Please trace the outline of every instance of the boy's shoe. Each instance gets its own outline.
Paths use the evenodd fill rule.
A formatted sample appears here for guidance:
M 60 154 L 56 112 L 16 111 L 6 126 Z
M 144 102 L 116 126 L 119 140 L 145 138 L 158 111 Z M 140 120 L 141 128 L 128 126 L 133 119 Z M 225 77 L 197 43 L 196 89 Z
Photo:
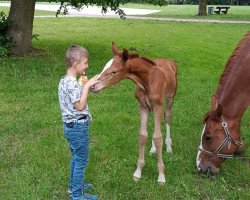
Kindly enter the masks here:
M 86 190 L 94 188 L 93 187 L 93 185 L 89 183 L 85 183 L 83 186 L 83 190 Z M 68 192 L 70 196 L 72 193 L 72 192 L 69 188 Z
M 98 199 L 97 195 L 96 195 L 85 193 L 78 199 L 81 200 L 98 200 Z

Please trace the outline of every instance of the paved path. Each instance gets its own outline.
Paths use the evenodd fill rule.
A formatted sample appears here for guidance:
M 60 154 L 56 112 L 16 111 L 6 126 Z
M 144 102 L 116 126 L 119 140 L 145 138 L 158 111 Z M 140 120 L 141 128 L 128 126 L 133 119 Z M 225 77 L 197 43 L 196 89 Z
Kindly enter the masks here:
M 114 12 L 116 11 L 110 11 L 112 10 L 108 9 L 108 12 L 104 14 L 102 11 L 101 7 L 95 6 L 87 6 L 89 7 L 84 6 L 82 9 L 78 10 L 74 9 L 75 8 L 68 7 L 68 16 L 78 16 L 76 17 L 83 16 L 117 16 L 119 15 Z M 155 13 L 160 11 L 162 10 L 158 10 L 140 9 L 126 8 L 122 8 L 127 15 L 143 15 Z M 36 3 L 35 9 L 38 10 L 52 11 L 55 12 L 58 10 L 59 6 L 60 5 L 50 4 L 52 5 L 46 4 L 42 4 Z M 10 7 L 10 3 L 0 3 L 0 6 Z
M 161 18 L 145 17 L 142 15 L 152 14 L 153 13 L 160 12 L 161 10 L 136 9 L 131 8 L 120 8 L 123 9 L 127 16 L 125 17 L 128 19 L 152 20 L 170 21 L 185 22 L 214 23 L 219 23 L 240 24 L 250 24 L 250 21 L 242 21 L 224 20 L 220 20 L 198 19 L 193 19 L 171 18 Z M 105 14 L 101 12 L 101 7 L 93 6 L 86 7 L 86 5 L 84 8 L 79 11 L 75 9 L 71 8 L 69 8 L 69 14 L 67 15 L 61 15 L 58 17 L 82 17 L 113 18 L 119 18 L 119 15 L 109 9 L 107 13 L 105 13 Z M 59 7 L 59 5 L 38 4 L 37 2 L 36 6 L 36 10 L 43 10 L 56 12 Z M 10 6 L 10 3 L 0 3 L 0 6 Z M 52 16 L 34 16 L 37 17 L 44 17 L 42 18 L 51 17 L 55 17 L 55 15 L 50 15 Z M 143 16 L 130 16 L 132 15 L 141 15 Z

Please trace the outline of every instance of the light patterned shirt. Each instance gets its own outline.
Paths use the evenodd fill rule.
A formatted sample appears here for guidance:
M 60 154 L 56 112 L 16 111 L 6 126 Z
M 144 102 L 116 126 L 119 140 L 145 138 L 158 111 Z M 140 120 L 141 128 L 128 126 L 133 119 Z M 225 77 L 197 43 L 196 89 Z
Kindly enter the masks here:
M 62 121 L 68 123 L 72 122 L 77 120 L 85 115 L 88 115 L 88 119 L 92 122 L 92 118 L 89 111 L 87 103 L 83 110 L 80 111 L 75 108 L 74 105 L 78 100 L 79 102 L 82 92 L 83 86 L 79 83 L 77 81 L 76 77 L 70 76 L 65 76 L 63 77 L 62 77 L 59 83 L 58 92 L 59 100 L 62 116 Z

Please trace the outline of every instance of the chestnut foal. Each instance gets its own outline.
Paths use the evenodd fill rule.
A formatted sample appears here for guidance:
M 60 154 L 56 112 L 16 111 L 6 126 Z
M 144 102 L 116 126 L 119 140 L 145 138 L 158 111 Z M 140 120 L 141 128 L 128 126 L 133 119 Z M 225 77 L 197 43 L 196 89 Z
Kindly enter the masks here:
M 170 128 L 171 110 L 176 92 L 177 86 L 177 66 L 175 62 L 164 59 L 156 59 L 153 61 L 135 54 L 129 54 L 127 50 L 125 49 L 120 53 L 113 42 L 112 44 L 112 50 L 115 56 L 106 65 L 100 75 L 99 80 L 100 82 L 95 85 L 92 89 L 93 92 L 98 92 L 110 86 L 115 84 L 124 79 L 131 79 L 136 85 L 135 95 L 140 105 L 140 116 L 141 120 L 139 150 L 139 157 L 136 171 L 133 176 L 136 181 L 140 179 L 142 169 L 145 163 L 144 156 L 145 148 L 148 136 L 147 128 L 148 124 L 149 112 L 153 110 L 154 116 L 154 124 L 155 122 L 152 146 L 150 152 L 153 153 L 157 151 L 158 163 L 158 170 L 159 174 L 158 179 L 158 183 L 163 184 L 166 182 L 164 172 L 165 167 L 163 162 L 162 155 L 163 140 L 161 130 L 161 122 L 164 110 L 164 101 L 167 100 L 167 105 L 165 111 L 165 117 L 167 133 L 165 142 L 167 146 L 167 151 L 172 152 L 171 145 Z

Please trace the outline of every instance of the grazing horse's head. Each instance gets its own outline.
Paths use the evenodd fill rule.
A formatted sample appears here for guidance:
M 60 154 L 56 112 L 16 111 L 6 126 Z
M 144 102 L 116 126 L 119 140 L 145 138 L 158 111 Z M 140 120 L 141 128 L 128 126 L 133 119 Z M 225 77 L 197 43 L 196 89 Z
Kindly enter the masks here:
M 100 72 L 99 78 L 99 82 L 92 88 L 92 92 L 97 92 L 102 90 L 110 86 L 115 84 L 124 79 L 127 77 L 127 73 L 126 62 L 128 60 L 129 54 L 127 50 L 125 49 L 120 53 L 116 47 L 114 43 L 112 43 L 112 49 L 114 56 L 106 65 L 101 73 Z
M 224 160 L 228 158 L 232 158 L 233 154 L 237 151 L 238 147 L 241 145 L 239 137 L 239 125 L 234 120 L 223 117 L 222 108 L 217 102 L 213 106 L 212 110 L 208 112 L 205 116 L 204 121 L 204 126 L 201 138 L 199 149 L 198 151 L 196 163 L 198 170 L 205 173 L 208 172 L 211 174 L 216 174 L 220 171 L 220 166 L 224 161 Z

